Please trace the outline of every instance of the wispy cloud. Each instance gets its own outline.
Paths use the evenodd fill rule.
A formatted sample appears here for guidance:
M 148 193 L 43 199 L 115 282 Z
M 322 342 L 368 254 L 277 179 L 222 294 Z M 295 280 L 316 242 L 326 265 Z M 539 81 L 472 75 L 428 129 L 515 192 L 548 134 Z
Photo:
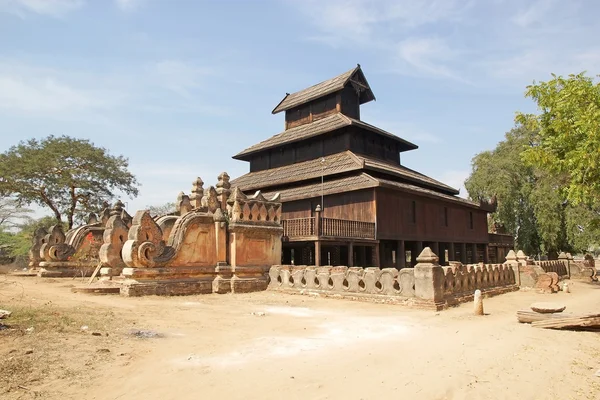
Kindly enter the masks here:
M 596 68 L 598 57 L 589 49 L 598 47 L 594 41 L 595 20 L 590 16 L 600 11 L 598 6 L 576 0 L 565 2 L 554 0 L 539 0 L 524 2 L 513 0 L 499 0 L 491 2 L 428 0 L 419 1 L 401 0 L 332 0 L 324 3 L 311 0 L 316 4 L 292 3 L 316 32 L 308 38 L 327 46 L 359 48 L 362 53 L 369 54 L 386 67 L 386 71 L 411 76 L 435 77 L 486 87 L 493 85 L 501 89 L 507 86 L 521 87 L 535 79 L 545 79 L 550 76 L 550 72 L 567 73 Z
M 62 120 L 81 120 L 87 118 L 92 114 L 103 114 L 107 111 L 134 110 L 156 112 L 183 113 L 198 113 L 222 116 L 227 114 L 228 110 L 217 103 L 208 103 L 203 95 L 208 89 L 209 75 L 214 79 L 213 69 L 190 62 L 167 60 L 125 68 L 107 73 L 87 71 L 85 72 L 34 65 L 13 60 L 0 60 L 0 111 L 18 113 L 32 117 L 41 117 Z
M 387 53 L 392 54 L 390 61 L 394 64 L 389 68 L 398 72 L 414 75 L 440 76 L 456 79 L 458 76 L 447 62 L 459 55 L 448 42 L 436 37 L 423 36 L 420 30 L 425 25 L 460 21 L 466 10 L 471 6 L 471 2 L 429 0 L 416 2 L 407 0 L 386 0 L 377 2 L 366 0 L 334 0 L 325 2 L 309 0 L 308 5 L 297 3 L 299 9 L 320 32 L 307 38 L 333 47 L 356 46 L 383 54 Z
M 114 0 L 118 8 L 123 11 L 128 12 L 133 11 L 137 9 L 141 6 L 144 1 L 145 0 Z
M 153 64 L 150 68 L 150 73 L 156 77 L 156 81 L 159 85 L 183 96 L 189 97 L 192 90 L 200 88 L 206 83 L 208 76 L 215 75 L 214 69 L 208 67 L 200 66 L 178 60 L 163 60 Z
M 445 40 L 435 37 L 411 37 L 401 41 L 398 45 L 397 50 L 398 61 L 395 68 L 406 74 L 411 74 L 435 76 L 454 79 L 467 82 L 467 81 L 449 66 L 459 57 L 459 52 L 451 48 Z
M 0 12 L 8 12 L 19 16 L 25 18 L 28 13 L 32 13 L 42 15 L 46 15 L 56 17 L 60 17 L 68 13 L 78 9 L 83 6 L 84 2 L 83 0 L 0 0 Z
M 539 0 L 534 2 L 527 7 L 522 8 L 516 13 L 515 13 L 511 19 L 512 22 L 521 27 L 528 27 L 538 22 L 541 22 L 549 11 L 551 10 L 556 3 L 556 0 Z
M 0 110 L 24 113 L 28 115 L 52 115 L 59 116 L 64 113 L 77 114 L 84 110 L 103 109 L 114 107 L 122 104 L 123 94 L 96 86 L 88 87 L 74 83 L 73 79 L 69 80 L 68 75 L 54 69 L 39 67 L 34 67 L 18 63 L 0 61 Z

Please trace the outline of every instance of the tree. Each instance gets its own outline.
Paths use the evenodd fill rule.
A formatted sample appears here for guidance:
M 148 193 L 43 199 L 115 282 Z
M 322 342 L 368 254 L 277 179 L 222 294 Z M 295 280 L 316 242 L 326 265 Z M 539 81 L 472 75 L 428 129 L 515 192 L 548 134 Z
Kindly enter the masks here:
M 526 96 L 534 100 L 538 106 L 539 114 L 517 113 L 516 121 L 528 129 L 537 132 L 535 140 L 536 145 L 529 148 L 523 153 L 524 160 L 529 164 L 560 178 L 564 184 L 559 188 L 569 202 L 575 204 L 597 205 L 600 200 L 600 83 L 594 83 L 593 79 L 582 73 L 576 75 L 571 74 L 566 78 L 552 74 L 553 79 L 546 82 L 535 83 L 527 87 Z
M 176 211 L 176 204 L 173 202 L 168 202 L 166 203 L 161 205 L 147 206 L 146 208 L 152 216 L 161 216 L 166 215 L 172 213 Z
M 472 173 L 464 183 L 471 199 L 490 198 L 495 195 L 498 201 L 497 212 L 491 215 L 493 223 L 503 226 L 507 232 L 516 236 L 516 246 L 530 254 L 538 252 L 540 246 L 536 220 L 532 205 L 529 200 L 535 185 L 535 177 L 532 168 L 524 164 L 520 158 L 523 148 L 527 146 L 532 136 L 531 132 L 523 128 L 510 130 L 505 136 L 505 140 L 501 141 L 493 151 L 485 151 L 475 156 L 472 161 Z
M 41 140 L 32 139 L 12 147 L 0 156 L 0 194 L 13 196 L 20 205 L 33 203 L 50 208 L 57 221 L 62 222 L 66 215 L 68 229 L 72 228 L 76 218 L 82 218 L 87 212 L 100 210 L 103 202 L 114 199 L 117 191 L 136 197 L 138 193 L 136 178 L 128 170 L 128 160 L 121 156 L 111 156 L 106 149 L 97 147 L 87 140 L 71 138 L 67 136 L 55 137 L 51 135 Z
M 33 212 L 33 210 L 20 206 L 18 202 L 14 199 L 10 198 L 0 198 L 0 229 L 8 229 L 13 228 L 19 225 L 19 221 L 28 220 L 32 217 L 28 216 Z
M 536 146 L 537 133 L 528 129 L 524 125 L 519 125 L 506 134 L 504 140 L 499 143 L 494 150 L 482 152 L 474 157 L 472 163 L 472 173 L 464 183 L 472 199 L 489 198 L 496 195 L 498 203 L 497 211 L 491 215 L 492 223 L 502 225 L 508 233 L 515 235 L 516 246 L 529 254 L 539 254 L 556 255 L 561 251 L 585 251 L 591 245 L 597 242 L 599 228 L 588 218 L 594 211 L 581 205 L 577 206 L 567 203 L 560 189 L 564 184 L 563 177 L 550 174 L 531 165 L 524 160 L 523 153 Z

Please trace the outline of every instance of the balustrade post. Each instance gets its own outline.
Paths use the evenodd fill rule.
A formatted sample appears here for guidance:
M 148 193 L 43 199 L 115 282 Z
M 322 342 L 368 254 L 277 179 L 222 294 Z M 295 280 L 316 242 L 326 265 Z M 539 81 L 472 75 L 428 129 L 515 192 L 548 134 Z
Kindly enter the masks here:
M 314 234 L 318 239 L 321 235 L 321 207 L 322 206 L 318 205 L 315 210 L 315 219 Z

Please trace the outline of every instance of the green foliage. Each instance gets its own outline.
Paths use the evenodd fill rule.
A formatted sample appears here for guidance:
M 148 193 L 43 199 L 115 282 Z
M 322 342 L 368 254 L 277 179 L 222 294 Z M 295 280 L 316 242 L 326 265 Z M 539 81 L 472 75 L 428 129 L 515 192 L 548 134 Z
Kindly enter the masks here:
M 48 216 L 46 216 L 36 220 L 29 219 L 19 227 L 19 231 L 17 233 L 0 230 L 0 247 L 4 249 L 4 254 L 8 257 L 27 257 L 31 246 L 34 233 L 39 228 L 44 228 L 47 230 L 57 223 L 55 218 Z M 63 229 L 67 229 L 66 223 L 63 223 Z
M 0 228 L 7 229 L 13 228 L 19 225 L 20 222 L 29 220 L 31 218 L 30 215 L 33 211 L 33 210 L 20 206 L 16 200 L 12 198 L 0 198 Z
M 537 253 L 540 243 L 533 206 L 529 200 L 536 183 L 532 168 L 524 164 L 520 159 L 520 154 L 523 148 L 528 145 L 533 134 L 522 127 L 512 130 L 505 135 L 505 140 L 500 142 L 494 150 L 483 152 L 475 156 L 472 162 L 472 173 L 464 184 L 471 198 L 475 200 L 489 198 L 496 195 L 498 202 L 497 212 L 491 215 L 493 223 L 504 227 L 507 232 L 516 236 L 516 246 L 528 253 Z
M 595 212 L 591 209 L 582 205 L 576 207 L 565 201 L 564 192 L 560 190 L 564 183 L 564 178 L 541 170 L 526 162 L 522 154 L 536 147 L 537 133 L 521 125 L 508 132 L 494 150 L 483 152 L 475 156 L 472 162 L 472 172 L 465 185 L 472 199 L 489 198 L 496 195 L 498 202 L 497 212 L 491 215 L 492 223 L 505 227 L 507 233 L 515 235 L 516 247 L 523 250 L 528 254 L 550 254 L 562 251 L 584 251 L 591 245 L 597 242 L 600 224 L 592 223 Z
M 540 114 L 531 114 L 517 113 L 516 121 L 528 129 L 537 132 L 534 145 L 523 152 L 523 158 L 527 163 L 565 181 L 557 188 L 569 202 L 575 204 L 599 205 L 600 195 L 600 83 L 594 83 L 593 79 L 582 73 L 577 75 L 572 74 L 567 77 L 552 75 L 553 79 L 528 86 L 525 96 L 535 100 Z
M 161 205 L 147 206 L 146 208 L 152 216 L 163 216 L 168 214 L 173 213 L 176 211 L 176 204 L 173 202 L 169 202 Z
M 0 194 L 13 196 L 21 204 L 36 204 L 50 208 L 57 221 L 63 222 L 63 216 L 66 216 L 68 228 L 72 228 L 75 219 L 82 219 L 84 215 L 92 211 L 98 211 L 104 201 L 114 200 L 117 191 L 136 197 L 138 193 L 136 178 L 128 171 L 128 160 L 120 156 L 111 156 L 106 149 L 97 147 L 87 140 L 73 138 L 65 136 L 58 137 L 50 136 L 39 141 L 35 139 L 20 143 L 0 155 Z

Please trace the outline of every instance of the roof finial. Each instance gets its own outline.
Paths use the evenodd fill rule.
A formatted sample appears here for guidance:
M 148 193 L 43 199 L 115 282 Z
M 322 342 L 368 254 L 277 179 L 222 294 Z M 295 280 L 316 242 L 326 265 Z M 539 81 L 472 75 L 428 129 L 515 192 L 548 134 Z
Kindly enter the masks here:
M 357 67 L 360 68 L 361 67 L 359 63 L 357 63 Z
M 286 91 L 286 96 L 289 96 L 291 94 L 287 92 Z

